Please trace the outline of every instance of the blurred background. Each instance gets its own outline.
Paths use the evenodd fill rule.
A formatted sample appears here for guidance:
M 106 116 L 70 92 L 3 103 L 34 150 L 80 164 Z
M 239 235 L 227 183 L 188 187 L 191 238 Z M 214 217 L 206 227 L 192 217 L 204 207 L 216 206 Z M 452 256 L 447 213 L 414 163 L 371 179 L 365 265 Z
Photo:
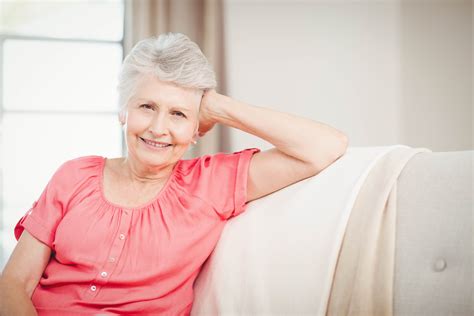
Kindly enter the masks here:
M 473 4 L 471 0 L 223 0 L 51 0 L 47 1 L 0 0 L 0 269 L 2 269 L 16 242 L 13 235 L 13 226 L 39 196 L 55 170 L 66 160 L 85 155 L 99 155 L 111 158 L 122 155 L 125 149 L 117 114 L 117 76 L 122 59 L 138 40 L 165 32 L 182 32 L 198 43 L 215 68 L 218 76 L 218 91 L 245 102 L 308 117 L 336 127 L 349 136 L 350 146 L 384 146 L 396 144 L 428 148 L 434 151 L 473 150 L 472 62 L 473 40 Z M 222 151 L 235 151 L 250 147 L 269 148 L 270 144 L 242 132 L 218 126 L 189 151 L 187 157 Z

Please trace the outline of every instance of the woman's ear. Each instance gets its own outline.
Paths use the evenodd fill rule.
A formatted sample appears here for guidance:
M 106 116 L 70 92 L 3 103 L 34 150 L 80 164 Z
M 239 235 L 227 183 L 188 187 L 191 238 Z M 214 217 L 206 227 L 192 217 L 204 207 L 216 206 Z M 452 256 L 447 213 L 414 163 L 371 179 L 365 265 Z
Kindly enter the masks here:
M 120 111 L 118 115 L 119 121 L 121 125 L 125 125 L 126 121 L 126 111 L 122 111 L 124 110 Z
M 196 131 L 193 136 L 192 139 L 192 143 L 195 144 L 197 143 L 199 136 L 199 135 L 198 131 Z

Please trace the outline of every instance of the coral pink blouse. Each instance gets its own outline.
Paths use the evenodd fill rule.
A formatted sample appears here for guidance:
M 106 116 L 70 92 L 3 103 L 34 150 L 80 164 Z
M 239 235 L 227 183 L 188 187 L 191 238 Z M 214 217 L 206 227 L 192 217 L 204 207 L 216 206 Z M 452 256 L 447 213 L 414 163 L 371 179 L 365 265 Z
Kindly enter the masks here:
M 228 219 L 245 211 L 248 170 L 250 159 L 260 149 L 252 148 L 231 154 L 220 153 L 187 160 L 180 160 L 176 165 L 171 176 L 159 194 L 151 201 L 139 207 L 127 208 L 107 201 L 103 195 L 102 178 L 106 158 L 95 156 L 84 157 L 66 162 L 56 172 L 38 200 L 15 227 L 15 237 L 19 238 L 24 229 L 52 249 L 52 256 L 32 296 L 32 301 L 40 315 L 103 314 L 133 314 L 190 315 L 193 300 L 193 284 L 203 264 L 213 250 Z

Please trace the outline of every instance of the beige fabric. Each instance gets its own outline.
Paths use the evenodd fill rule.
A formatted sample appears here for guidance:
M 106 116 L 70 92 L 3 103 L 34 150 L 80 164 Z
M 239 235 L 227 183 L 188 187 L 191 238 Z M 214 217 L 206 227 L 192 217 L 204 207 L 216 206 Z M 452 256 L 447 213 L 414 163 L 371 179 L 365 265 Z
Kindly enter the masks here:
M 226 94 L 224 59 L 224 53 L 223 4 L 221 0 L 125 0 L 126 10 L 124 40 L 124 55 L 126 55 L 138 41 L 153 36 L 157 36 L 162 33 L 169 32 L 181 32 L 198 44 L 216 72 L 218 86 L 217 90 L 221 93 Z M 226 142 L 224 138 L 225 127 L 217 126 L 200 139 L 197 144 L 186 158 L 215 153 L 224 149 Z
M 245 212 L 228 221 L 213 252 L 204 265 L 194 285 L 194 302 L 191 315 L 201 316 L 216 315 L 325 315 L 338 257 L 349 218 L 357 196 L 367 176 L 381 158 L 396 148 L 407 146 L 396 145 L 377 147 L 349 147 L 344 155 L 317 175 L 249 203 Z
M 334 276 L 333 282 L 328 302 L 326 315 L 330 316 L 349 315 L 366 315 L 389 316 L 393 315 L 393 283 L 395 252 L 395 246 L 397 179 L 407 162 L 418 153 L 431 151 L 424 148 L 397 148 L 380 159 L 371 171 L 360 190 L 351 213 L 342 244 Z

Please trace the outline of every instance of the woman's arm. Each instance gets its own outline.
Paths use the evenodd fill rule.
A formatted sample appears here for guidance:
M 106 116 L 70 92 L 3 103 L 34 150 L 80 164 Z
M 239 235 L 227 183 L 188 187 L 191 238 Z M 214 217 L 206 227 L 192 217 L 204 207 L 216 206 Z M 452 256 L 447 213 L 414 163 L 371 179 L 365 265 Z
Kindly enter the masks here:
M 275 148 L 255 154 L 250 164 L 248 186 L 248 201 L 256 199 L 308 177 L 315 175 L 332 163 L 345 153 L 348 142 L 346 135 L 340 131 L 325 124 L 273 110 L 247 104 L 217 93 L 213 90 L 208 90 L 203 96 L 201 107 L 200 131 L 205 132 L 216 123 L 224 124 L 252 134 L 273 144 Z
M 0 278 L 0 315 L 37 315 L 36 311 L 32 303 L 31 298 L 33 292 L 37 285 L 46 266 L 49 261 L 51 252 L 50 248 L 35 238 L 25 230 L 22 234 Z

